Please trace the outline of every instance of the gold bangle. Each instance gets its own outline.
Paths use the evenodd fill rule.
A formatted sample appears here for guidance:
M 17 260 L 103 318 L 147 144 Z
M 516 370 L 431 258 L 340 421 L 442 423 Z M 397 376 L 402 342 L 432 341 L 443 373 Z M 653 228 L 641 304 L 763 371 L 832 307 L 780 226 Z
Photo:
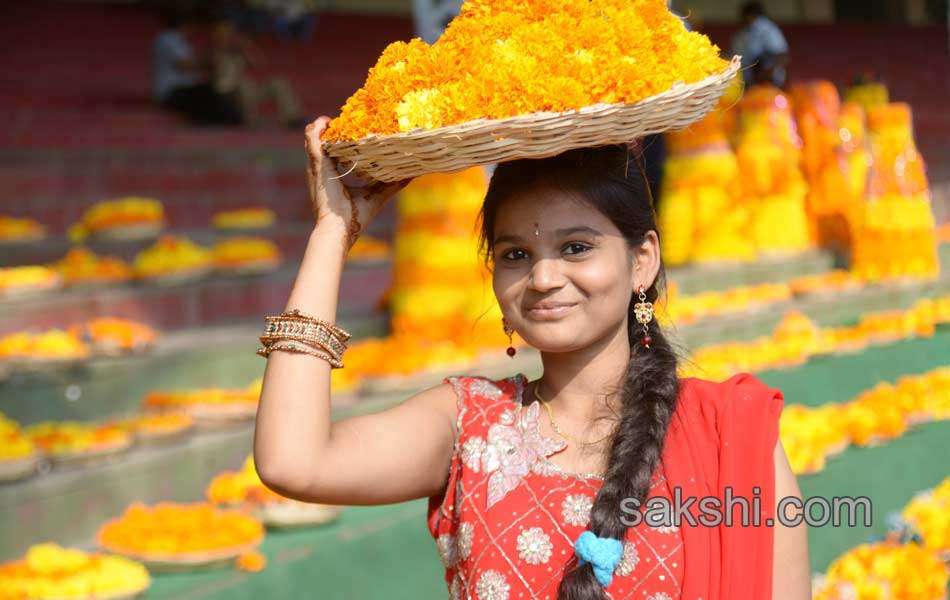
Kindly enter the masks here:
M 324 352 L 312 348 L 290 343 L 292 344 L 275 344 L 258 349 L 257 354 L 265 357 L 269 357 L 270 353 L 274 351 L 285 351 L 293 353 L 311 355 L 326 360 L 331 366 L 331 368 L 343 368 L 343 363 Z
M 313 323 L 324 325 L 332 331 L 342 342 L 346 342 L 351 338 L 351 334 L 339 327 L 322 319 L 317 318 L 307 313 L 303 312 L 298 309 L 293 309 L 279 314 L 280 317 L 295 319 L 296 318 Z
M 338 358 L 342 357 L 348 347 L 337 339 L 328 328 L 322 325 L 305 322 L 276 320 L 266 326 L 264 332 L 258 339 L 265 345 L 285 339 L 300 341 L 321 346 Z
M 341 360 L 343 355 L 342 352 L 337 352 L 331 344 L 325 342 L 320 339 L 304 335 L 290 334 L 286 334 L 279 337 L 271 338 L 263 336 L 259 339 L 265 347 L 284 342 L 300 342 L 309 346 L 318 348 L 325 351 L 331 356 L 337 360 Z

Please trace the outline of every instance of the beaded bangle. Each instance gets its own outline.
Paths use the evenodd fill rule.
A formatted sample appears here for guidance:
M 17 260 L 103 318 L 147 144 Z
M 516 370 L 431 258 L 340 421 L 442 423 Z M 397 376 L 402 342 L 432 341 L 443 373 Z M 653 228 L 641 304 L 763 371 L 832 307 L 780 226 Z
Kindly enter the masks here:
M 322 325 L 330 329 L 341 342 L 346 342 L 351 338 L 351 334 L 341 328 L 322 319 L 319 319 L 313 316 L 303 312 L 298 309 L 293 309 L 282 313 L 277 317 L 267 317 L 268 320 L 282 318 L 294 320 L 299 320 Z
M 331 368 L 343 368 L 343 363 L 339 360 L 322 351 L 308 347 L 291 343 L 289 344 L 274 344 L 257 349 L 257 354 L 267 358 L 274 351 L 285 351 L 293 353 L 311 355 L 326 360 L 331 366 Z

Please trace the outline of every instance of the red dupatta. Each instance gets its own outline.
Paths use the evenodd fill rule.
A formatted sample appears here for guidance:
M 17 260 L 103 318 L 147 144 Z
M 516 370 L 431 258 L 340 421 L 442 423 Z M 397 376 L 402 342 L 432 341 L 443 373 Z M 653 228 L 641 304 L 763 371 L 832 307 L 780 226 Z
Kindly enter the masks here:
M 772 582 L 773 528 L 764 525 L 765 518 L 774 518 L 775 506 L 774 463 L 773 452 L 778 439 L 778 427 L 784 399 L 781 391 L 767 386 L 753 375 L 742 373 L 720 383 L 693 378 L 682 379 L 678 404 L 670 423 L 661 457 L 671 493 L 679 487 L 682 499 L 697 498 L 688 510 L 700 524 L 693 526 L 684 517 L 680 527 L 683 536 L 685 572 L 681 596 L 683 600 L 771 600 Z M 732 497 L 746 497 L 750 503 L 755 496 L 760 499 L 762 517 L 760 526 L 741 526 L 739 508 L 733 508 L 733 526 L 710 527 L 702 524 L 699 499 L 710 495 L 723 499 L 727 487 L 732 487 Z M 752 492 L 755 486 L 761 489 L 757 495 Z

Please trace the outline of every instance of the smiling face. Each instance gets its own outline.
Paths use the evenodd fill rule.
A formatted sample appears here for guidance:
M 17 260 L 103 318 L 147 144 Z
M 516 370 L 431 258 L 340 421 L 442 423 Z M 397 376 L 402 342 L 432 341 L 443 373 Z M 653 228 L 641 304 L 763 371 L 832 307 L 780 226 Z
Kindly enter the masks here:
M 649 234 L 644 246 L 632 247 L 611 220 L 575 194 L 545 187 L 535 187 L 511 197 L 499 206 L 494 222 L 493 288 L 505 318 L 526 342 L 543 352 L 566 352 L 583 348 L 606 336 L 616 333 L 619 326 L 626 332 L 626 321 L 632 294 L 641 281 L 647 288 L 652 281 L 643 269 L 644 261 L 658 260 L 658 249 L 654 251 L 655 234 Z M 541 235 L 535 236 L 535 223 Z

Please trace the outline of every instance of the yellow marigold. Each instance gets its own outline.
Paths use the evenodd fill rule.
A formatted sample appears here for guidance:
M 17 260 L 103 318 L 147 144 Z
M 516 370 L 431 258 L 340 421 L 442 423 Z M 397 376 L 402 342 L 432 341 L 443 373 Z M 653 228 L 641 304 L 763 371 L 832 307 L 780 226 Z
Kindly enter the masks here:
M 18 598 L 29 599 L 40 598 L 83 599 L 105 597 L 131 597 L 148 588 L 150 584 L 149 573 L 143 565 L 122 557 L 99 553 L 89 553 L 76 549 L 64 548 L 54 543 L 42 543 L 30 547 L 24 557 L 0 565 L 0 598 Z
M 239 267 L 249 263 L 266 263 L 276 265 L 281 259 L 281 253 L 277 245 L 271 240 L 259 237 L 240 236 L 218 242 L 213 248 L 214 260 L 216 266 L 223 269 Z
M 948 580 L 947 567 L 927 550 L 916 544 L 900 544 L 889 541 L 861 544 L 836 559 L 829 566 L 821 593 L 826 593 L 826 589 L 840 590 L 840 597 L 869 598 L 940 598 L 944 596 Z M 858 593 L 846 594 L 848 588 Z
M 15 218 L 4 215 L 0 215 L 0 241 L 16 242 L 23 241 L 31 241 L 40 239 L 46 236 L 46 228 L 42 224 L 31 218 Z
M 599 103 L 633 103 L 668 89 L 676 82 L 695 82 L 723 70 L 727 64 L 719 55 L 719 49 L 700 33 L 687 31 L 680 19 L 669 11 L 662 0 L 564 0 L 554 3 L 531 0 L 468 0 L 437 42 L 431 46 L 418 38 L 390 43 L 369 73 L 363 87 L 349 98 L 323 137 L 329 141 L 354 140 L 372 134 L 384 135 L 418 128 L 436 128 L 481 118 L 497 119 L 540 111 L 565 111 Z
M 56 271 L 48 267 L 37 265 L 0 268 L 0 294 L 13 290 L 55 288 L 61 283 L 61 278 Z
M 238 209 L 227 211 L 223 211 L 215 213 L 212 218 L 212 224 L 215 228 L 224 229 L 249 229 L 269 227 L 276 221 L 276 214 L 270 209 L 263 207 L 250 207 L 248 208 Z
M 145 278 L 204 269 L 210 267 L 213 261 L 213 254 L 211 250 L 201 246 L 186 238 L 172 235 L 164 235 L 151 246 L 139 252 L 134 261 L 134 267 L 136 275 Z
M 132 278 L 132 269 L 123 259 L 112 256 L 101 256 L 82 246 L 78 246 L 73 248 L 59 261 L 51 266 L 57 270 L 68 284 L 85 283 L 106 283 L 126 281 Z

